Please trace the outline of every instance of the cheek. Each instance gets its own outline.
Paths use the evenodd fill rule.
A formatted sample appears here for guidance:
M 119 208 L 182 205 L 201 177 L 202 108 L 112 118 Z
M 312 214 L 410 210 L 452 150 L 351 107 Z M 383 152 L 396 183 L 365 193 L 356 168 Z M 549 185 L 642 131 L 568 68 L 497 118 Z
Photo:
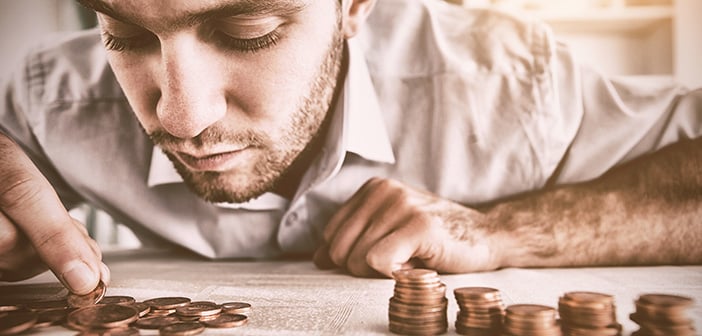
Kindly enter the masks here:
M 108 61 L 130 105 L 134 111 L 137 118 L 147 132 L 152 131 L 158 128 L 158 122 L 156 118 L 155 108 L 159 95 L 159 90 L 153 79 L 150 75 L 148 64 L 142 57 L 131 57 L 127 55 L 113 52 L 109 52 Z

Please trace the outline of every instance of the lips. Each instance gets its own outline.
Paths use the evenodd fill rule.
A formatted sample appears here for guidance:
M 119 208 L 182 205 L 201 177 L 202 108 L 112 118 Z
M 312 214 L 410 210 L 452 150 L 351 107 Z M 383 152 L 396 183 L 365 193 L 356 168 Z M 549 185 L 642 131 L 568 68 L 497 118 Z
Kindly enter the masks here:
M 223 171 L 231 169 L 238 164 L 244 161 L 244 154 L 248 151 L 248 147 L 238 150 L 201 155 L 196 156 L 182 152 L 177 152 L 176 155 L 181 162 L 194 171 Z

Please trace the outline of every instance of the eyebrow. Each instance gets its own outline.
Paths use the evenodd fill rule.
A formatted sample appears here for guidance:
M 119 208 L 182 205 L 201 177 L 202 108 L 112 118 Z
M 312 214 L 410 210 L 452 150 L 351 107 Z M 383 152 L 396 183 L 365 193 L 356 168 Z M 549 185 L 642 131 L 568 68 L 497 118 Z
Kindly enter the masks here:
M 187 27 L 199 24 L 214 19 L 241 16 L 259 16 L 271 14 L 288 15 L 301 11 L 308 5 L 300 0 L 237 0 L 221 4 L 202 11 L 186 14 L 168 23 L 172 27 Z M 135 23 L 133 19 L 121 14 L 102 0 L 75 0 L 87 8 L 106 15 L 123 22 L 128 23 Z

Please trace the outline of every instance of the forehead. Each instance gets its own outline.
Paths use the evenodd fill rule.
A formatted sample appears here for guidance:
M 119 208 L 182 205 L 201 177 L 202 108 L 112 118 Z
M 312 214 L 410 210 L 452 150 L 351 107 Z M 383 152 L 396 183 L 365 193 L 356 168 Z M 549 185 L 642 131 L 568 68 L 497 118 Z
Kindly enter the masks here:
M 239 16 L 244 17 L 272 15 L 285 15 L 300 11 L 311 4 L 314 0 L 77 0 L 90 8 L 119 20 L 140 25 L 154 25 L 167 27 L 177 23 L 181 24 L 202 16 Z

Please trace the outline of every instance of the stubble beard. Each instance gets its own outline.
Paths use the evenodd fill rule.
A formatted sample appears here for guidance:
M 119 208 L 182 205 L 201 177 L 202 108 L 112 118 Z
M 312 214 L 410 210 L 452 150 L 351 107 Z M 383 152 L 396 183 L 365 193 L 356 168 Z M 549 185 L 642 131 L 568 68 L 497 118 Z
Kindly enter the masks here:
M 229 134 L 223 129 L 214 126 L 207 129 L 192 140 L 195 144 L 226 143 L 243 143 L 257 149 L 262 149 L 263 154 L 253 166 L 252 174 L 243 175 L 235 171 L 213 172 L 196 172 L 189 170 L 173 153 L 163 150 L 190 190 L 207 201 L 212 202 L 243 203 L 274 189 L 286 172 L 300 155 L 319 135 L 326 116 L 331 113 L 330 108 L 333 99 L 342 62 L 344 46 L 344 40 L 341 32 L 340 21 L 338 22 L 324 59 L 316 76 L 310 86 L 308 94 L 303 97 L 296 111 L 291 115 L 290 122 L 279 141 L 274 141 L 264 132 L 250 130 L 240 134 Z M 155 145 L 174 144 L 181 141 L 164 132 L 157 131 L 149 135 Z

